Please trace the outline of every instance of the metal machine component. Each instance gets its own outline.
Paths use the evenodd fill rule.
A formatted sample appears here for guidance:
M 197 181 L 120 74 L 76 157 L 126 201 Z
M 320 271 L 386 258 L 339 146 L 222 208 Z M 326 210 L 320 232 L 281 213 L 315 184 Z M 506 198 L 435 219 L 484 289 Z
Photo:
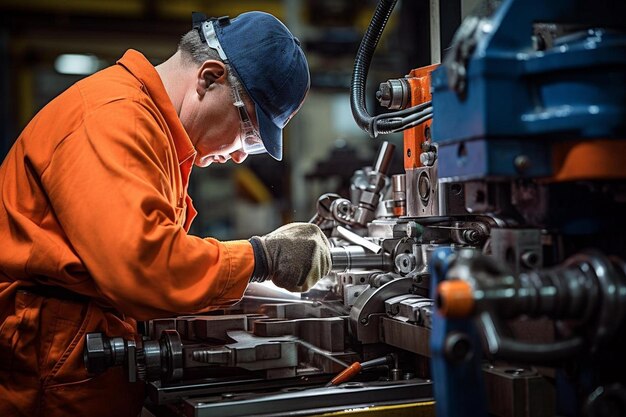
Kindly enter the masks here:
M 577 1 L 575 7 L 567 0 L 553 1 L 544 9 L 540 0 L 526 1 L 505 1 L 492 17 L 466 19 L 453 41 L 452 52 L 441 67 L 433 72 L 433 106 L 434 110 L 433 141 L 439 142 L 439 173 L 442 180 L 475 179 L 554 176 L 573 179 L 580 178 L 582 173 L 606 178 L 610 165 L 613 177 L 618 173 L 624 177 L 624 167 L 611 161 L 619 159 L 617 149 L 623 149 L 625 103 L 623 90 L 613 86 L 626 83 L 626 38 L 623 33 L 624 23 L 617 17 L 626 12 L 624 4 L 613 4 L 590 15 L 580 10 L 593 10 L 597 4 L 586 0 Z M 568 175 L 560 175 L 563 165 L 575 157 L 562 141 L 567 136 L 568 140 L 613 138 L 603 144 L 586 143 L 587 151 L 601 156 L 602 162 L 595 166 L 572 168 Z M 553 22 L 587 28 L 573 34 L 568 34 L 554 41 L 552 47 L 533 51 L 533 26 L 537 21 L 546 24 Z M 509 106 L 511 97 L 515 97 L 515 106 Z M 550 154 L 559 155 L 557 159 L 550 158 Z
M 419 324 L 426 328 L 432 329 L 431 315 L 432 317 L 432 309 L 434 304 L 433 300 L 418 295 L 408 294 L 406 295 L 402 295 L 385 300 L 385 310 L 388 315 L 400 321 Z
M 625 95 L 626 65 L 625 4 L 612 3 L 621 13 L 589 0 L 505 0 L 492 16 L 472 16 L 462 25 L 442 66 L 435 65 L 411 70 L 407 76 L 382 83 L 378 96 L 381 104 L 395 111 L 371 118 L 365 109 L 365 77 L 377 42 L 396 0 L 381 0 L 356 58 L 351 103 L 357 124 L 372 136 L 404 130 L 404 174 L 387 178 L 395 147 L 384 141 L 371 167 L 364 167 L 353 174 L 349 197 L 329 192 L 319 197 L 312 222 L 320 226 L 332 244 L 332 272 L 304 297 L 250 294 L 220 315 L 182 317 L 152 321 L 141 343 L 88 334 L 85 363 L 95 373 L 112 366 L 124 366 L 130 378 L 149 380 L 149 394 L 158 405 L 173 402 L 188 415 L 244 415 L 258 412 L 303 414 L 303 407 L 318 409 L 323 399 L 326 412 L 371 401 L 429 402 L 431 382 L 435 385 L 437 416 L 442 417 L 486 416 L 488 412 L 499 417 L 580 416 L 581 409 L 590 415 L 625 404 L 626 286 L 626 232 Z M 330 388 L 323 385 L 353 362 L 366 362 L 392 354 L 396 363 L 358 373 L 356 382 Z M 537 320 L 543 331 L 522 335 L 519 329 Z
M 325 194 L 318 199 L 316 215 L 309 221 L 325 228 L 325 223 L 329 224 L 330 228 L 335 226 L 334 222 L 355 227 L 364 227 L 375 218 L 377 208 L 389 184 L 387 174 L 392 159 L 395 146 L 384 141 L 377 155 L 373 168 L 368 167 L 355 173 L 352 182 L 350 200 L 331 193 Z
M 373 398 L 384 398 L 386 403 L 401 404 L 416 398 L 422 399 L 416 405 L 415 410 L 433 413 L 432 391 L 429 383 L 413 379 L 405 381 L 369 383 L 347 383 L 338 387 L 316 387 L 285 389 L 281 392 L 267 394 L 263 396 L 255 395 L 248 392 L 236 392 L 224 394 L 219 392 L 205 396 L 184 401 L 186 408 L 194 410 L 195 416 L 202 417 L 212 417 L 216 415 L 226 417 L 242 417 L 258 414 L 261 409 L 266 415 L 287 415 L 295 410 L 304 410 L 315 415 L 331 412 L 339 412 L 347 409 L 356 408 L 364 404 L 371 404 Z M 371 411 L 376 412 L 377 407 L 373 406 Z M 380 412 L 384 412 L 385 407 L 380 407 Z
M 372 242 L 341 226 L 337 226 L 336 229 L 338 235 L 342 238 L 353 244 L 362 246 L 372 253 L 377 254 L 382 253 L 382 247 Z
M 495 366 L 490 365 L 482 370 L 488 391 L 501 393 L 488 403 L 488 411 L 491 415 L 500 416 L 523 417 L 553 417 L 556 400 L 554 392 L 550 384 L 538 371 L 528 368 Z
M 388 317 L 381 317 L 379 339 L 391 344 L 386 336 L 399 333 L 393 327 L 415 323 L 419 315 L 401 300 L 412 300 L 420 278 L 437 274 L 425 272 L 423 266 L 432 264 L 420 249 L 427 245 L 447 247 L 452 254 L 471 247 L 481 260 L 472 265 L 476 274 L 470 281 L 480 283 L 475 308 L 480 309 L 480 332 L 487 341 L 488 353 L 518 361 L 557 365 L 571 356 L 586 364 L 576 377 L 557 385 L 580 384 L 571 390 L 588 395 L 588 403 L 593 405 L 593 392 L 586 389 L 584 375 L 594 374 L 606 387 L 617 382 L 615 392 L 622 392 L 623 378 L 601 355 L 619 362 L 617 351 L 626 344 L 620 332 L 625 321 L 622 309 L 623 263 L 609 260 L 598 253 L 614 253 L 624 259 L 624 201 L 609 197 L 617 182 L 621 188 L 626 177 L 624 158 L 624 90 L 606 93 L 626 80 L 625 27 L 610 6 L 597 13 L 582 13 L 595 7 L 591 1 L 556 1 L 547 6 L 516 0 L 507 0 L 493 15 L 467 18 L 457 34 L 442 67 L 414 70 L 405 79 L 410 87 L 411 106 L 431 100 L 418 83 L 432 74 L 434 121 L 432 134 L 428 123 L 405 131 L 405 161 L 406 215 L 395 223 L 410 225 L 404 238 L 399 237 L 392 226 L 376 236 L 394 258 L 393 273 L 415 280 L 411 290 L 386 301 Z M 486 408 L 467 406 L 468 397 L 484 398 L 480 391 L 456 391 L 472 374 L 475 387 L 484 379 L 475 359 L 482 354 L 475 327 L 465 321 L 458 329 L 444 318 L 433 323 L 435 384 L 440 377 L 441 415 L 486 415 Z M 521 415 L 532 407 L 510 407 L 501 400 L 537 405 L 543 399 L 533 387 L 526 397 L 496 394 L 519 382 L 485 370 L 490 411 L 499 415 Z M 504 320 L 521 316 L 549 317 L 555 339 L 527 340 L 504 331 Z M 402 102 L 403 86 L 386 83 L 380 90 L 386 106 Z M 532 415 L 572 414 L 563 405 L 544 400 L 547 408 L 533 410 Z M 550 393 L 552 374 L 519 372 Z M 572 261 L 588 246 L 600 249 L 585 260 Z M 592 359 L 577 356 L 584 346 L 591 347 Z M 603 321 L 608 316 L 615 318 L 613 328 Z M 463 409 L 453 407 L 462 397 Z M 455 373 L 463 363 L 466 373 Z M 487 295 L 501 300 L 486 302 Z M 625 13 L 625 5 L 613 8 Z
M 584 253 L 573 256 L 561 266 L 546 270 L 536 270 L 513 277 L 500 270 L 498 265 L 489 258 L 478 255 L 473 252 L 460 252 L 448 272 L 448 276 L 466 281 L 472 288 L 471 311 L 480 314 L 480 321 L 489 351 L 492 355 L 513 360 L 535 363 L 543 363 L 562 360 L 565 356 L 579 353 L 583 347 L 583 337 L 577 336 L 550 344 L 530 344 L 504 338 L 499 323 L 500 319 L 510 319 L 523 315 L 531 317 L 546 316 L 556 320 L 574 320 L 580 324 L 590 324 L 593 331 L 585 334 L 594 349 L 612 339 L 626 316 L 626 265 L 621 261 L 608 259 L 598 253 Z M 446 292 L 447 282 L 440 285 L 437 299 L 442 311 L 449 310 L 446 305 L 453 293 L 460 294 L 456 291 Z
M 206 415 L 217 412 L 221 415 L 248 415 L 251 407 L 258 407 L 261 397 L 263 406 L 278 412 L 291 409 L 301 409 L 303 392 L 316 401 L 320 400 L 317 392 L 325 395 L 325 410 L 360 404 L 363 395 L 385 395 L 386 401 L 391 399 L 406 404 L 416 401 L 415 396 L 418 392 L 421 398 L 418 402 L 432 407 L 430 388 L 431 384 L 414 378 L 399 380 L 386 376 L 392 382 L 383 384 L 371 380 L 371 371 L 359 377 L 353 388 L 344 392 L 341 385 L 334 391 L 321 388 L 336 374 L 361 358 L 360 353 L 346 348 L 348 316 L 344 316 L 331 303 L 286 301 L 284 303 L 262 304 L 252 309 L 266 314 L 251 313 L 210 316 L 186 316 L 152 321 L 149 326 L 150 336 L 143 339 L 136 350 L 129 349 L 135 344 L 119 338 L 108 338 L 100 334 L 88 334 L 84 358 L 90 372 L 99 373 L 110 367 L 123 366 L 132 378 L 148 382 L 147 386 L 151 401 L 148 407 L 160 410 L 172 402 L 185 402 L 184 415 Z M 219 400 L 227 398 L 231 407 L 225 412 Z M 299 402 L 288 392 L 297 385 Z M 262 388 L 263 394 L 250 396 L 251 392 Z M 377 374 L 387 375 L 386 369 L 378 369 Z M 400 369 L 396 359 L 395 370 Z
M 410 94 L 411 92 L 407 79 L 392 79 L 380 84 L 379 89 L 376 93 L 376 97 L 382 107 L 386 107 L 392 110 L 403 109 L 407 107 L 411 98 Z
M 407 211 L 406 205 L 407 201 L 406 194 L 406 177 L 404 174 L 392 176 L 393 203 L 394 204 L 393 213 L 396 216 L 402 216 L 406 215 Z
M 421 145 L 422 151 L 420 155 L 420 162 L 425 166 L 433 166 L 437 158 L 437 146 L 426 141 Z
M 485 384 L 481 376 L 480 340 L 473 322 L 448 320 L 436 310 L 433 319 L 433 331 L 430 340 L 434 383 L 437 394 L 436 412 L 437 416 L 486 416 L 487 412 Z M 440 248 L 435 252 L 431 266 L 432 280 L 431 297 L 436 300 L 437 294 L 434 290 L 438 284 L 446 279 L 451 256 L 454 252 L 452 248 Z M 459 383 L 465 381 L 464 385 Z M 458 400 L 463 397 L 463 401 Z
M 340 196 L 336 194 L 331 193 L 327 193 L 321 196 L 320 196 L 317 202 L 316 213 L 309 223 L 313 223 L 321 227 L 323 223 L 329 221 L 333 221 L 334 219 L 332 211 L 332 203 L 336 200 L 340 198 Z
M 449 87 L 461 97 L 465 97 L 467 85 L 467 64 L 469 59 L 476 48 L 481 38 L 490 31 L 489 20 L 471 16 L 462 22 L 452 41 L 451 50 L 445 57 L 444 61 L 444 65 L 446 69 Z
M 354 223 L 364 226 L 370 221 L 374 219 L 376 208 L 381 199 L 384 187 L 387 185 L 387 173 L 392 159 L 395 146 L 387 142 L 383 142 L 375 162 L 373 169 L 368 175 L 367 182 L 367 186 L 358 188 L 358 205 L 354 212 Z
M 365 269 L 388 270 L 392 263 L 392 261 L 389 255 L 381 251 L 375 252 L 367 252 L 363 246 L 342 246 L 331 249 L 332 267 L 333 271 L 343 271 L 355 269 Z
M 543 248 L 542 241 L 543 235 L 540 229 L 494 229 L 490 236 L 491 241 L 490 244 L 492 256 L 506 263 L 513 274 L 517 274 L 521 272 L 539 268 L 543 266 Z
M 129 369 L 128 376 L 130 382 L 135 382 L 137 370 L 134 363 L 127 363 L 127 355 L 134 356 L 136 352 L 136 345 L 134 341 L 130 340 L 127 341 L 120 337 L 111 338 L 107 338 L 100 334 L 88 334 L 85 339 L 84 359 L 87 370 L 91 373 L 99 373 L 104 372 L 108 367 L 127 365 Z
M 393 365 L 397 360 L 394 355 L 387 355 L 380 358 L 373 359 L 365 362 L 355 362 L 348 367 L 340 373 L 327 384 L 327 386 L 332 386 L 341 384 L 350 380 L 356 375 L 357 375 L 363 370 L 374 368 L 381 366 Z
M 397 294 L 408 293 L 412 286 L 412 280 L 408 278 L 404 278 L 398 277 L 378 287 L 372 286 L 363 293 L 357 300 L 350 313 L 350 326 L 352 334 L 356 337 L 363 343 L 377 343 L 380 339 L 380 318 L 385 315 L 384 310 L 385 300 Z
M 440 215 L 439 202 L 439 187 L 437 173 L 437 166 L 418 168 L 407 172 L 407 214 L 412 217 L 431 217 Z

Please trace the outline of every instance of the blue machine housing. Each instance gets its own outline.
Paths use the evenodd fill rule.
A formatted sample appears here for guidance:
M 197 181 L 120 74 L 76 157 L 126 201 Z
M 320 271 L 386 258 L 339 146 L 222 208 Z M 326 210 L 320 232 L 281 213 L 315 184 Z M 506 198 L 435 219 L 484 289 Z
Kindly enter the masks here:
M 487 417 L 486 394 L 481 365 L 482 357 L 481 344 L 476 327 L 472 320 L 444 318 L 436 309 L 433 313 L 433 329 L 430 339 L 430 345 L 432 357 L 431 363 L 434 391 L 436 398 L 436 415 L 443 417 Z M 451 262 L 454 257 L 454 248 L 439 248 L 433 254 L 430 270 L 431 276 L 431 298 L 436 300 L 438 284 L 446 279 L 446 275 Z M 462 334 L 468 339 L 470 349 L 468 353 L 468 357 L 463 360 L 452 360 L 449 355 L 447 347 L 450 335 L 455 333 Z
M 444 64 L 432 73 L 433 103 L 433 140 L 439 143 L 439 176 L 444 181 L 512 177 L 539 177 L 551 175 L 551 148 L 554 141 L 594 138 L 626 138 L 626 33 L 614 28 L 625 28 L 626 1 L 506 0 L 490 19 L 479 26 L 475 48 L 466 61 L 466 90 L 461 94 L 449 85 L 449 65 Z M 549 49 L 540 52 L 532 48 L 532 31 L 534 23 L 574 24 L 589 28 L 561 38 Z M 521 172 L 514 162 L 518 155 L 525 155 L 531 163 Z

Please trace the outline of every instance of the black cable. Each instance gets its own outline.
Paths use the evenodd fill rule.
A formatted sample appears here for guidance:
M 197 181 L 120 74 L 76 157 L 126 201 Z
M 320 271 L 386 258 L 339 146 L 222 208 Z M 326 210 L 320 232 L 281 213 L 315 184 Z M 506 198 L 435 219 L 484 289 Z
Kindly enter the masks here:
M 433 110 L 432 107 L 428 107 L 428 108 L 422 111 L 408 116 L 403 118 L 403 122 L 404 124 L 408 124 L 412 122 L 430 114 L 432 114 Z
M 385 117 L 389 114 L 382 114 L 372 118 L 372 125 L 374 129 L 374 133 L 377 135 L 398 132 L 417 125 L 423 123 L 423 122 L 432 118 L 432 107 L 427 107 L 419 112 L 413 113 L 406 117 L 393 117 L 391 118 Z M 421 120 L 426 117 L 427 119 Z
M 393 133 L 399 132 L 419 125 L 429 120 L 433 117 L 432 113 L 429 114 L 409 124 L 403 126 L 393 131 Z
M 397 111 L 385 113 L 378 115 L 383 118 L 402 117 L 416 113 L 421 111 L 427 108 L 432 106 L 432 102 L 428 101 L 415 106 L 404 109 Z
M 374 52 L 397 0 L 380 0 L 360 45 L 355 61 L 352 78 L 351 87 L 351 107 L 354 119 L 359 127 L 365 131 L 372 137 L 377 137 L 377 130 L 381 131 L 386 130 L 377 128 L 372 122 L 376 119 L 371 117 L 366 108 L 365 95 L 365 91 L 367 76 Z

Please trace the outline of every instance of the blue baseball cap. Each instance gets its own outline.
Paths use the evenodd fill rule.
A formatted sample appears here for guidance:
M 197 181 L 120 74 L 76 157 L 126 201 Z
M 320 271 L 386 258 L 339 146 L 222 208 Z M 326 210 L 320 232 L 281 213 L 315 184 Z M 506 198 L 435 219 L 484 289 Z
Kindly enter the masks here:
M 254 103 L 261 137 L 265 148 L 272 157 L 278 160 L 282 160 L 282 130 L 301 106 L 310 86 L 310 78 L 307 60 L 300 46 L 299 40 L 275 17 L 267 13 L 254 11 L 242 14 L 232 19 L 225 17 L 207 19 L 205 15 L 194 13 L 192 17 L 194 28 L 198 29 L 201 38 L 211 47 L 217 50 L 222 60 L 228 63 Z

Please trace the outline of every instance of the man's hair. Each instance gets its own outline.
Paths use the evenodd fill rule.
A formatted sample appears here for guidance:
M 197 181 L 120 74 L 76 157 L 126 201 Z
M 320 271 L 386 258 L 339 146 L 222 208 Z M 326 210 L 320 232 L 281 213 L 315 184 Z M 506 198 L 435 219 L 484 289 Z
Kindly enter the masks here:
M 196 29 L 193 29 L 182 36 L 178 46 L 178 50 L 181 51 L 183 58 L 189 63 L 199 65 L 208 60 L 214 60 L 223 62 L 219 55 L 218 51 L 210 47 L 206 43 L 202 41 Z M 247 93 L 239 79 L 233 74 L 235 74 L 232 68 L 229 64 L 225 63 L 228 73 L 228 80 L 232 87 L 237 89 L 243 100 L 251 101 Z M 235 98 L 233 92 L 233 100 Z

